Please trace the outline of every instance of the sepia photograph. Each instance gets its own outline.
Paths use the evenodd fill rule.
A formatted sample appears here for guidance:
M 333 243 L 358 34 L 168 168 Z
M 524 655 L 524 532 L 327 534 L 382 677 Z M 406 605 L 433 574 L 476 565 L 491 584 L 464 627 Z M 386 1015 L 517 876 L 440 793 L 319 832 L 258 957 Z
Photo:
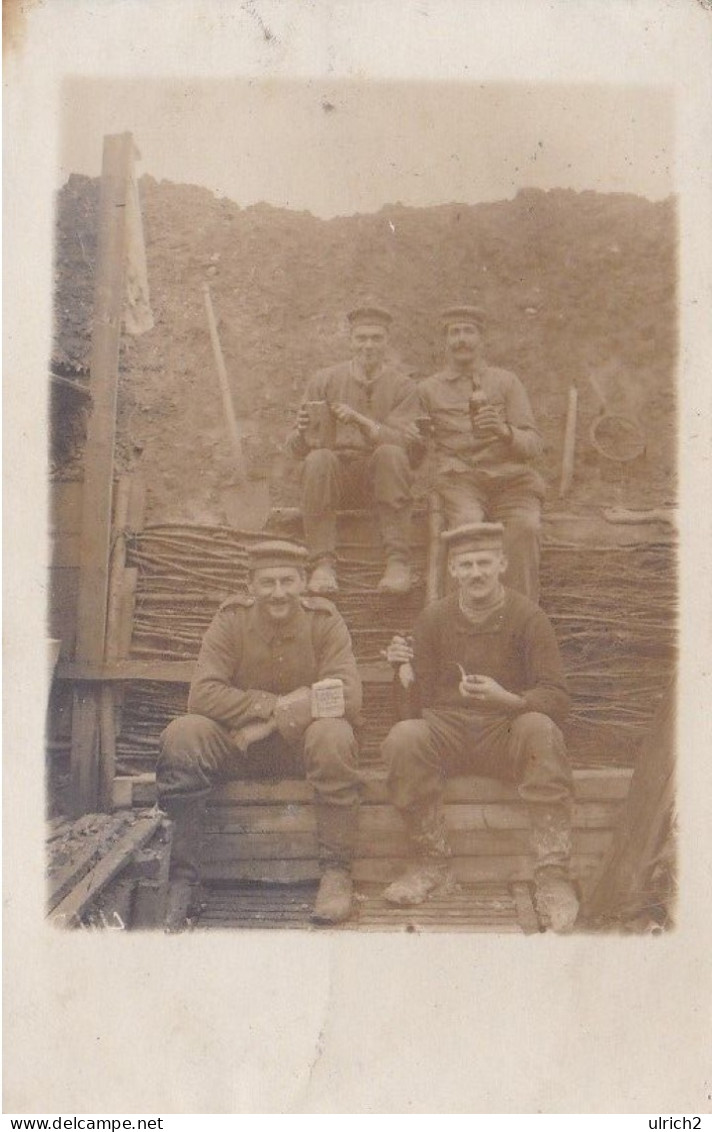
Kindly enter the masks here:
M 12 682 L 5 699 L 6 979 L 14 1040 L 6 1098 L 10 1112 L 431 1113 L 710 1112 L 712 1083 L 701 1067 L 708 1030 L 708 767 L 710 472 L 709 345 L 710 121 L 702 110 L 712 43 L 704 3 L 547 4 L 329 0 L 301 7 L 284 0 L 132 0 L 4 6 L 10 96 L 6 116 L 6 520 L 5 655 Z M 53 1066 L 46 1081 L 29 1072 L 39 1049 Z
M 61 182 L 57 190 L 52 358 L 50 635 L 57 653 L 48 713 L 49 908 L 53 922 L 177 930 L 334 927 L 362 931 L 667 931 L 675 924 L 674 673 L 676 622 L 676 514 L 677 210 L 673 173 L 673 108 L 666 90 L 615 86 L 338 82 L 123 82 L 66 79 L 62 93 Z

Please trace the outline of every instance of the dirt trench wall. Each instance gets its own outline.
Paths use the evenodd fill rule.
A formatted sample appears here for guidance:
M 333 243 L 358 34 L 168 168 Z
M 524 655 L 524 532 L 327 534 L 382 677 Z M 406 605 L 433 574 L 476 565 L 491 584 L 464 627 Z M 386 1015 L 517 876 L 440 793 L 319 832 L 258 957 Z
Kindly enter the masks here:
M 281 449 L 307 377 L 317 368 L 348 356 L 345 311 L 365 293 L 381 296 L 395 313 L 392 350 L 419 378 L 433 371 L 442 361 L 437 312 L 448 302 L 479 294 L 488 312 L 489 359 L 516 371 L 526 384 L 547 445 L 543 470 L 555 500 L 559 477 L 566 401 L 570 382 L 579 383 L 579 444 L 571 506 L 581 508 L 619 501 L 631 507 L 658 506 L 674 500 L 676 307 L 676 222 L 674 200 L 655 203 L 630 195 L 524 190 L 512 201 L 415 209 L 391 204 L 375 214 L 324 220 L 262 204 L 244 209 L 201 188 L 141 178 L 140 187 L 155 328 L 141 337 L 122 339 L 117 448 L 118 470 L 140 463 L 148 481 L 148 521 L 221 522 L 220 489 L 230 478 L 231 468 L 201 290 L 202 280 L 210 282 L 237 412 L 250 418 L 250 458 L 269 472 L 273 503 L 297 502 L 295 473 Z M 89 360 L 99 181 L 74 174 L 58 196 L 54 360 L 71 371 Z M 611 410 L 638 416 L 647 435 L 647 453 L 630 466 L 602 464 L 586 434 L 600 407 L 586 376 L 593 372 Z M 81 463 L 57 469 L 61 475 L 80 475 Z

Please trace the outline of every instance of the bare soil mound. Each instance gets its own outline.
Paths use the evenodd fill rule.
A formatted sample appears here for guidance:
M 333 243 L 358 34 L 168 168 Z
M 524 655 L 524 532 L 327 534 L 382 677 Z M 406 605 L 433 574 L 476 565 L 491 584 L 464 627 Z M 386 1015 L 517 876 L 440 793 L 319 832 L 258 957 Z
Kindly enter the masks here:
M 237 411 L 252 422 L 251 459 L 269 470 L 273 502 L 296 503 L 295 478 L 281 451 L 306 379 L 315 369 L 348 356 L 345 311 L 364 294 L 380 295 L 394 312 L 393 350 L 418 378 L 432 372 L 442 362 L 438 312 L 446 303 L 479 295 L 489 314 L 488 351 L 491 361 L 516 371 L 526 384 L 546 442 L 544 469 L 554 504 L 558 488 L 568 388 L 575 381 L 580 389 L 576 476 L 567 507 L 580 510 L 614 502 L 635 508 L 669 505 L 675 497 L 676 224 L 675 201 L 653 202 L 631 195 L 522 190 L 513 201 L 420 208 L 389 205 L 376 214 L 326 220 L 261 204 L 244 209 L 201 188 L 141 178 L 140 186 L 155 329 L 138 338 L 122 338 L 117 457 L 120 468 L 140 461 L 149 483 L 149 520 L 220 522 L 219 490 L 231 476 L 231 457 L 225 434 L 201 288 L 209 280 Z M 55 365 L 75 372 L 89 362 L 99 180 L 73 175 L 59 194 L 57 211 Z M 604 460 L 588 437 L 601 408 L 597 387 L 609 412 L 637 419 L 644 433 L 646 450 L 630 463 Z

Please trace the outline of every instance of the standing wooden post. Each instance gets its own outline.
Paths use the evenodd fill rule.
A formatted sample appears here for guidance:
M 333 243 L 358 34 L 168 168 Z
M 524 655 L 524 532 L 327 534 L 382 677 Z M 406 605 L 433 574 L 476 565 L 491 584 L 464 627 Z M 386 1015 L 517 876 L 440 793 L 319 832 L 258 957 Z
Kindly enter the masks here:
M 658 708 L 647 737 L 642 743 L 632 779 L 624 816 L 598 882 L 587 903 L 586 912 L 590 919 L 625 919 L 640 914 L 650 917 L 655 908 L 649 908 L 650 893 L 646 891 L 655 858 L 659 852 L 674 813 L 675 791 L 676 686 L 670 684 Z M 667 907 L 667 915 L 672 918 L 673 908 Z
M 443 596 L 443 586 L 445 558 L 444 549 L 440 537 L 444 525 L 441 498 L 436 492 L 432 492 L 428 498 L 427 531 L 426 599 L 427 605 Z
M 568 494 L 573 480 L 576 434 L 578 392 L 577 387 L 574 383 L 569 390 L 562 462 L 562 471 L 560 484 L 559 497 L 562 498 Z
M 104 140 L 93 322 L 90 390 L 93 404 L 87 427 L 79 568 L 76 661 L 99 666 L 104 658 L 108 590 L 112 492 L 119 351 L 126 273 L 126 203 L 134 154 L 132 134 L 106 136 Z M 74 816 L 96 809 L 99 797 L 100 690 L 89 683 L 79 683 L 75 689 L 71 757 L 71 806 Z

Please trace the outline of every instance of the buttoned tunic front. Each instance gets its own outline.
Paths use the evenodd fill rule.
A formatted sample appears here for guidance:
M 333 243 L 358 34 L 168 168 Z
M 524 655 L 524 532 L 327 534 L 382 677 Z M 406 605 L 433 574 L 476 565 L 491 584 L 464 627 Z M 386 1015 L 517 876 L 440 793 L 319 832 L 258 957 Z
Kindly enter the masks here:
M 484 366 L 476 372 L 477 381 L 491 406 L 499 410 L 503 421 L 510 426 L 512 436 L 505 439 L 480 437 L 473 432 L 469 414 L 469 399 L 473 390 L 472 377 L 447 368 L 424 380 L 419 387 L 420 412 L 430 418 L 432 422 L 437 473 L 461 472 L 476 469 L 486 475 L 511 478 L 524 472 L 542 454 L 542 442 L 526 391 L 514 373 L 496 367 Z
M 329 677 L 342 679 L 344 685 L 345 717 L 352 724 L 358 719 L 362 698 L 361 684 L 347 627 L 334 605 L 322 597 L 302 597 L 294 616 L 285 623 L 272 622 L 264 615 L 251 597 L 236 596 L 224 602 L 204 636 L 187 704 L 190 712 L 203 715 L 233 731 L 251 722 L 270 719 L 279 696 Z

